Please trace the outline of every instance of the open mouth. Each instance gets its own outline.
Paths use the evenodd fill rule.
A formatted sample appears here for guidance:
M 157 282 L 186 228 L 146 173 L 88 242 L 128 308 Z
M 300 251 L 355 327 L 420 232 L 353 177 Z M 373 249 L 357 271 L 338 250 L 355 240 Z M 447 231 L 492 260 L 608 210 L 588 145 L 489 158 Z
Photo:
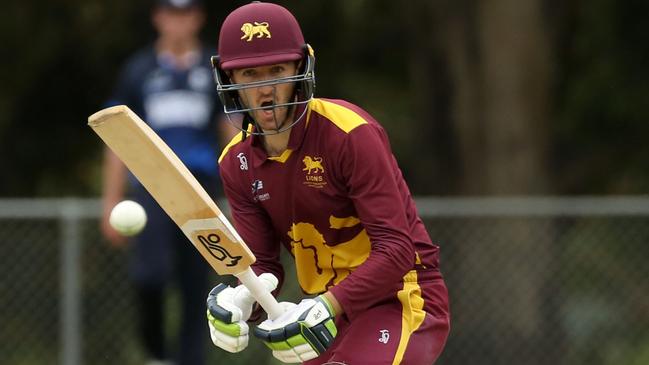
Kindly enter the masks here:
M 270 101 L 265 101 L 261 103 L 261 109 L 266 111 L 270 110 L 274 108 L 274 104 Z
M 265 119 L 270 119 L 275 117 L 275 106 L 273 102 L 271 101 L 265 101 L 260 104 L 261 109 L 260 111 L 264 118 Z

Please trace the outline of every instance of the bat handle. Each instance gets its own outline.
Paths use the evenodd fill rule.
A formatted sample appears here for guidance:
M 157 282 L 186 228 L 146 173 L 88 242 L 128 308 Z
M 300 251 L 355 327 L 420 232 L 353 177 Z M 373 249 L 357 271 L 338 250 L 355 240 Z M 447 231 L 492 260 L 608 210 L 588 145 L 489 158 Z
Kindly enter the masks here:
M 267 313 L 270 319 L 276 319 L 283 313 L 282 308 L 270 291 L 267 290 L 264 284 L 249 266 L 246 270 L 235 275 L 250 292 L 255 299 Z

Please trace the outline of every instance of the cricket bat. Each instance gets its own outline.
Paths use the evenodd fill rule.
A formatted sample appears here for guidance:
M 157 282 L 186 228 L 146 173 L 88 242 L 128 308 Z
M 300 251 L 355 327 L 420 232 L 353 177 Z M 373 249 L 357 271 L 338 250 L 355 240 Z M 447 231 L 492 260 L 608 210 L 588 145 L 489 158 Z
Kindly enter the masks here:
M 193 245 L 217 273 L 223 275 L 230 274 L 236 276 L 268 314 L 271 319 L 277 318 L 282 312 L 281 307 L 250 267 L 255 261 L 255 257 L 231 224 L 208 194 L 168 145 L 143 121 L 124 104 L 100 110 L 89 117 L 88 124 L 129 169 L 148 191 L 170 217 L 181 229 Z

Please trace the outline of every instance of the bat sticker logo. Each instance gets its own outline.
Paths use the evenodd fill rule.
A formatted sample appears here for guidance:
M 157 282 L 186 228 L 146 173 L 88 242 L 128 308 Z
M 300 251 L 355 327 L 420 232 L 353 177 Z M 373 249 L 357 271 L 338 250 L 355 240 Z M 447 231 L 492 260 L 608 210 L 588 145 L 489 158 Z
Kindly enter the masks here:
M 216 233 L 212 233 L 206 236 L 202 235 L 197 235 L 198 239 L 201 243 L 208 251 L 213 257 L 220 261 L 227 261 L 225 265 L 229 267 L 237 265 L 242 256 L 232 256 L 223 246 L 219 245 L 221 239 Z

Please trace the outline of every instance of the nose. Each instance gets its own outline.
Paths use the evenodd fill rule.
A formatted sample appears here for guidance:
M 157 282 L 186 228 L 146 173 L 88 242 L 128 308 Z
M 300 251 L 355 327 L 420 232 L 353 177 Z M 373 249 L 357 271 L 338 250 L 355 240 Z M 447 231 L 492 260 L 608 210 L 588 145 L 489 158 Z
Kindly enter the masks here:
M 258 87 L 258 91 L 260 95 L 265 96 L 269 96 L 274 95 L 275 91 L 275 86 L 273 85 L 264 85 L 266 86 L 262 86 Z

